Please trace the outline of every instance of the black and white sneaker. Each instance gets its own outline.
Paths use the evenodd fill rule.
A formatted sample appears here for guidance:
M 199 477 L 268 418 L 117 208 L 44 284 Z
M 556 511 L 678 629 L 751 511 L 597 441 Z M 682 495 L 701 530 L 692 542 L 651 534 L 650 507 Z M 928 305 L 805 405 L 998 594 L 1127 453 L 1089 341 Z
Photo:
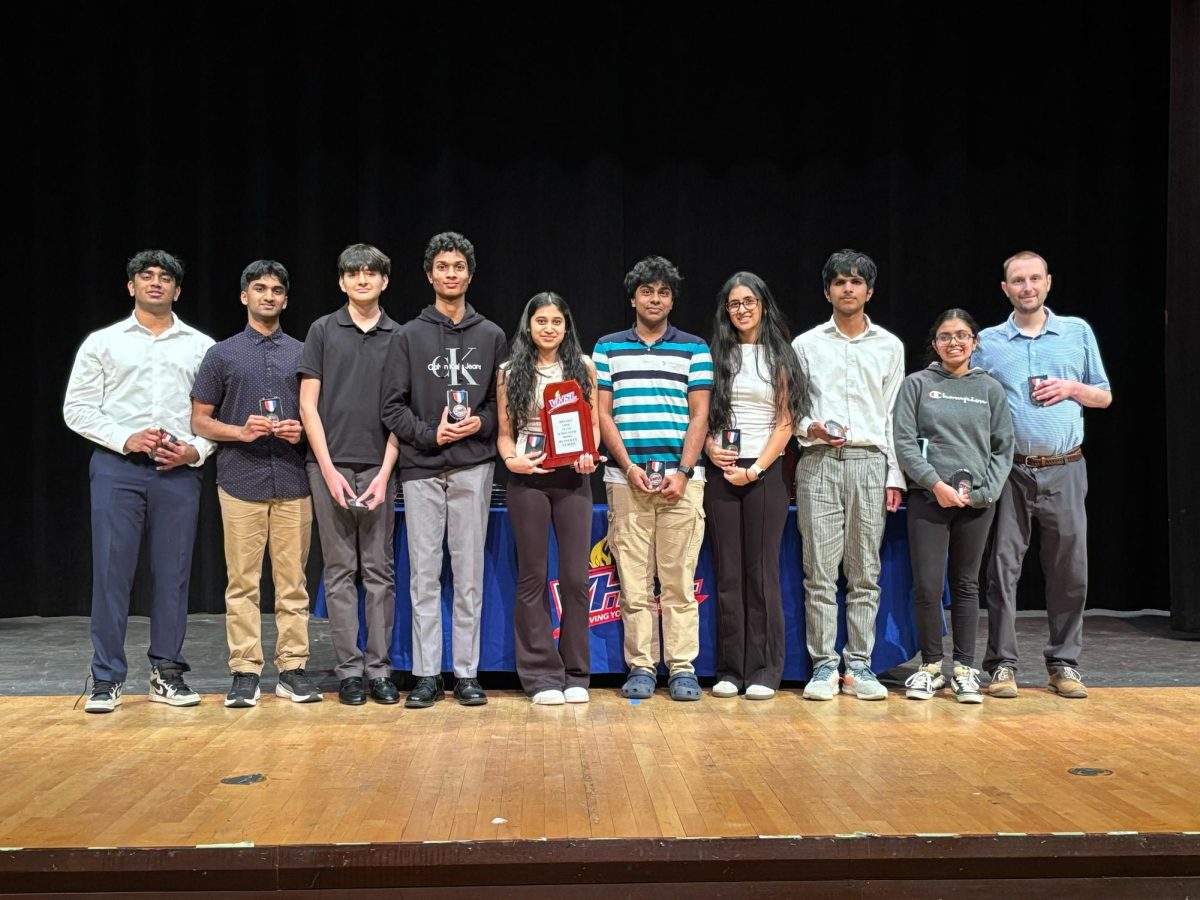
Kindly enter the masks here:
M 232 686 L 225 699 L 224 703 L 225 707 L 236 708 L 255 707 L 260 697 L 260 678 L 258 674 L 243 672 L 234 672 Z
M 277 696 L 286 698 L 297 703 L 318 702 L 323 700 L 323 695 L 319 687 L 310 680 L 302 667 L 281 672 L 275 690 Z
M 92 692 L 84 707 L 86 713 L 108 713 L 113 711 L 122 704 L 121 697 L 124 683 L 99 680 L 94 682 Z
M 190 688 L 183 679 L 183 668 L 178 663 L 163 662 L 151 669 L 149 698 L 151 702 L 165 703 L 173 706 L 186 707 L 197 705 L 202 701 L 200 695 Z

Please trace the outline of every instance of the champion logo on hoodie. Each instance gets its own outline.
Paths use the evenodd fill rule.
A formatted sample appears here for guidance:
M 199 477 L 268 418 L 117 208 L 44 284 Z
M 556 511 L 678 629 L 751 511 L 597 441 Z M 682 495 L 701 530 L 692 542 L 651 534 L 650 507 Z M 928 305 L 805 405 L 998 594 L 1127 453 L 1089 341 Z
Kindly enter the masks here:
M 971 403 L 984 405 L 988 405 L 988 400 L 979 398 L 958 396 L 949 394 L 936 390 L 931 390 L 928 394 L 929 398 L 935 400 L 950 400 L 965 403 Z
M 426 367 L 436 378 L 449 378 L 452 385 L 466 384 L 477 385 L 478 383 L 470 373 L 482 370 L 482 364 L 466 362 L 467 358 L 475 351 L 475 347 L 462 348 L 446 348 L 446 354 L 436 356 Z M 458 355 L 462 352 L 461 361 Z

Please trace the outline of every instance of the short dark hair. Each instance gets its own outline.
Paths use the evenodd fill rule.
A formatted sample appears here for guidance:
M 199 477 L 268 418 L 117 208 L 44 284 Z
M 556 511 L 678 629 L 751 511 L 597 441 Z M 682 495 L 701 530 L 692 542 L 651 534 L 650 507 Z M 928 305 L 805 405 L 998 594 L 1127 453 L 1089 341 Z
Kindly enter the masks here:
M 831 254 L 825 263 L 822 270 L 822 291 L 827 291 L 835 277 L 839 275 L 846 276 L 857 275 L 866 280 L 868 289 L 873 289 L 877 277 L 878 271 L 875 261 L 865 253 L 849 248 L 845 248 Z
M 280 263 L 273 260 L 261 259 L 250 263 L 242 272 L 240 284 L 243 292 L 247 291 L 251 282 L 265 276 L 274 276 L 282 285 L 286 293 L 289 288 L 289 277 L 287 269 Z
M 670 287 L 673 300 L 679 299 L 681 284 L 683 279 L 675 265 L 663 257 L 652 255 L 642 259 L 625 275 L 624 287 L 627 298 L 632 299 L 640 286 L 658 282 Z
M 133 281 L 136 275 L 153 267 L 158 267 L 172 276 L 177 286 L 182 283 L 184 272 L 184 266 L 181 260 L 166 251 L 155 249 L 146 249 L 138 252 L 128 261 L 126 270 L 128 281 Z
M 340 254 L 337 261 L 339 275 L 352 274 L 357 273 L 364 269 L 378 273 L 386 277 L 390 277 L 391 267 L 391 259 L 373 245 L 362 243 L 348 245 Z
M 1003 268 L 1004 280 L 1007 284 L 1008 272 L 1009 266 L 1016 261 L 1030 259 L 1037 259 L 1042 262 L 1047 274 L 1049 274 L 1049 269 L 1048 262 L 1039 254 L 1033 251 L 1025 250 L 1016 253 L 1004 261 Z
M 434 235 L 429 241 L 425 250 L 423 265 L 425 273 L 431 272 L 435 257 L 441 253 L 448 252 L 459 252 L 465 257 L 469 274 L 474 274 L 476 267 L 475 249 L 471 241 L 461 234 L 452 230 Z

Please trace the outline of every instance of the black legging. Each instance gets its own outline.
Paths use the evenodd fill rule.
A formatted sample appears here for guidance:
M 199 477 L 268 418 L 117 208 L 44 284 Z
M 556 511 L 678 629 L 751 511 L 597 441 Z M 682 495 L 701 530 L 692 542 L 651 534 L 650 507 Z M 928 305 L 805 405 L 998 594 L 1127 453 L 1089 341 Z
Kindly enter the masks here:
M 981 563 L 995 510 L 995 505 L 984 508 L 941 507 L 931 493 L 921 489 L 909 491 L 907 502 L 907 524 L 915 593 L 915 614 L 923 664 L 938 663 L 944 658 L 942 605 L 943 585 L 947 570 L 951 599 L 951 616 L 954 663 L 970 667 L 974 664 L 979 604 L 979 576 Z
M 514 610 L 515 660 L 522 687 L 529 696 L 544 690 L 561 690 L 572 686 L 588 687 L 590 671 L 589 610 L 589 558 L 592 512 L 591 478 L 564 467 L 547 475 L 511 476 L 507 488 L 507 504 L 514 531 L 518 562 L 518 575 Z M 547 579 L 549 525 L 553 521 L 559 556 L 558 574 L 561 609 L 559 642 L 556 649 L 550 615 Z
M 780 546 L 788 509 L 788 490 L 781 457 L 756 481 L 744 486 L 729 485 L 720 469 L 711 466 L 706 470 L 705 505 L 708 532 L 713 550 L 717 581 L 718 619 L 716 676 L 743 689 L 753 683 L 777 689 L 783 674 L 785 639 L 780 582 Z M 738 460 L 738 467 L 751 465 L 755 459 Z

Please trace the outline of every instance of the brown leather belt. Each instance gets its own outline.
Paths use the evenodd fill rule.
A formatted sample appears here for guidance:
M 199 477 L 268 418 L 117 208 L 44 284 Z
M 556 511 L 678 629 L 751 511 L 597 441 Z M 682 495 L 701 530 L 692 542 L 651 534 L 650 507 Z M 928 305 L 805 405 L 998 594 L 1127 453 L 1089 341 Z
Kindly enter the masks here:
M 1076 447 L 1063 455 L 1055 456 L 1030 456 L 1016 455 L 1013 463 L 1030 467 L 1042 467 L 1063 465 L 1083 459 L 1082 447 Z

